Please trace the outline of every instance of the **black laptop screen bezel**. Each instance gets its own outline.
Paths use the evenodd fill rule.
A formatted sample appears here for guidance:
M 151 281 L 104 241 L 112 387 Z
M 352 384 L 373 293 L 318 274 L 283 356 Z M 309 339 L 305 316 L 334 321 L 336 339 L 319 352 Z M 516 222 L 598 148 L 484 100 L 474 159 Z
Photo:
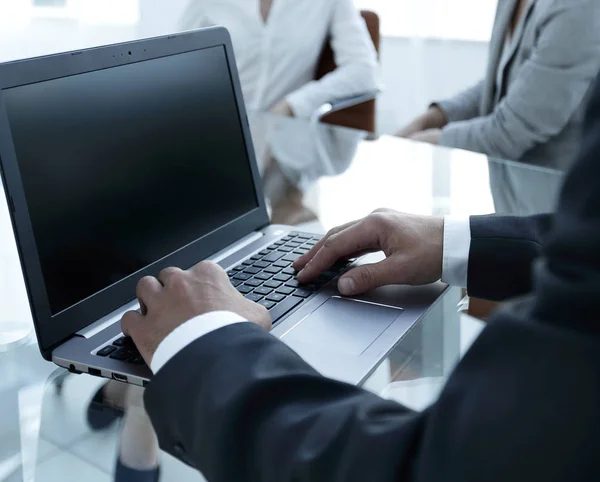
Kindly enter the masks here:
M 139 279 L 147 275 L 155 275 L 163 269 L 170 266 L 188 267 L 206 258 L 250 233 L 267 225 L 269 221 L 238 74 L 229 33 L 221 26 L 167 36 L 7 63 L 0 65 L 0 166 L 11 219 L 16 240 L 41 353 L 45 359 L 51 360 L 53 349 L 87 326 L 124 305 L 135 298 L 135 288 Z M 255 188 L 257 205 L 255 209 L 141 270 L 57 314 L 52 315 L 43 276 L 7 115 L 3 98 L 3 91 L 10 88 L 121 66 L 213 47 L 222 46 L 225 50 L 237 105 L 240 125 L 243 133 Z

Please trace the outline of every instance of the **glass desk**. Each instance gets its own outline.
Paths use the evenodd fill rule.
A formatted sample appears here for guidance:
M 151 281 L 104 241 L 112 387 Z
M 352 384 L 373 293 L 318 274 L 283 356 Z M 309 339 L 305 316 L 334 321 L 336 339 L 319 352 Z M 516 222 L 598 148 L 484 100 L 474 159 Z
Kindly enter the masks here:
M 563 176 L 557 172 L 488 158 L 481 155 L 431 146 L 385 136 L 373 140 L 367 133 L 255 113 L 249 117 L 272 222 L 297 226 L 299 230 L 325 231 L 337 225 L 366 215 L 378 207 L 386 207 L 410 213 L 463 216 L 496 212 L 522 215 L 552 211 Z M 123 421 L 118 421 L 103 430 L 92 430 L 87 420 L 89 403 L 106 381 L 88 376 L 71 375 L 42 360 L 32 334 L 20 345 L 9 345 L 0 354 L 0 481 L 111 481 L 122 437 Z M 463 290 L 451 287 L 443 298 L 374 370 L 363 387 L 419 410 L 434 401 L 451 370 L 485 325 L 459 310 Z M 0 195 L 0 328 L 17 325 L 31 329 L 32 322 L 4 196 Z M 202 476 L 166 454 L 161 454 L 161 480 L 200 481 Z M 122 396 L 114 398 L 112 405 L 132 406 L 127 415 L 142 409 L 135 402 L 125 403 Z M 140 445 L 147 443 L 151 451 L 152 440 L 138 440 Z

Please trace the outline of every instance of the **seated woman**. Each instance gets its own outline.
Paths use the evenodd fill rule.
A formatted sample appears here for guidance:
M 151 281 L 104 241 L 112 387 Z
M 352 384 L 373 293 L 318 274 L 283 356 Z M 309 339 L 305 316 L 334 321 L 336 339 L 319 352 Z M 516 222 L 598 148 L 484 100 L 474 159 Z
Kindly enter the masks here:
M 428 111 L 399 132 L 399 136 L 446 146 L 470 150 L 505 159 L 518 160 L 561 169 L 569 167 L 578 152 L 587 95 L 600 67 L 600 2 L 596 0 L 504 0 L 499 2 L 490 47 L 490 59 L 485 79 L 453 98 L 433 104 Z
M 377 88 L 377 55 L 365 24 L 351 0 L 191 0 L 180 22 L 180 29 L 186 30 L 213 25 L 223 25 L 230 31 L 233 43 L 245 101 L 248 108 L 254 110 L 270 110 L 275 113 L 308 118 L 324 103 L 373 90 Z M 318 81 L 313 80 L 322 49 L 330 40 L 338 68 Z

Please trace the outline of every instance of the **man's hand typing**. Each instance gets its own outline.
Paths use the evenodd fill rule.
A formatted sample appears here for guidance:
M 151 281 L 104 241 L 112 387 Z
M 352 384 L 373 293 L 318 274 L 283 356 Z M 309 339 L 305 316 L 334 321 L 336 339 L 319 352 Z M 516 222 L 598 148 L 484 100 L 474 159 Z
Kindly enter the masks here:
M 209 262 L 203 262 L 186 271 L 176 268 L 168 268 L 162 271 L 157 278 L 145 277 L 138 283 L 137 294 L 141 308 L 141 312 L 134 311 L 126 313 L 122 320 L 123 332 L 132 338 L 147 364 L 150 365 L 153 356 L 160 343 L 176 328 L 196 316 L 216 311 L 230 311 L 268 330 L 271 326 L 271 317 L 264 307 L 246 299 L 230 284 L 227 274 L 216 264 Z
M 354 295 L 366 292 L 380 286 L 392 284 L 408 284 L 415 285 L 426 284 L 437 281 L 442 276 L 443 254 L 444 220 L 441 218 L 403 214 L 391 210 L 381 209 L 361 220 L 352 222 L 333 229 L 312 249 L 295 262 L 294 267 L 299 271 L 298 280 L 302 283 L 307 283 L 334 264 L 337 260 L 357 257 L 368 253 L 383 251 L 387 259 L 375 264 L 369 264 L 354 268 L 340 278 L 338 288 L 343 295 Z

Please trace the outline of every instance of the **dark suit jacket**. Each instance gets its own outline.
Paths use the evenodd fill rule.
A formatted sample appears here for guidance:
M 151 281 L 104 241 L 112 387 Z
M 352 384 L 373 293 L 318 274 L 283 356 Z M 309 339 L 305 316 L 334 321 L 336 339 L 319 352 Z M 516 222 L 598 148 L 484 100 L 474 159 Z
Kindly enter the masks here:
M 467 281 L 469 295 L 478 298 L 500 301 L 532 292 L 532 264 L 541 254 L 544 243 L 552 225 L 553 214 L 544 214 L 527 217 L 499 216 L 472 216 L 470 220 L 471 234 Z
M 587 123 L 583 152 L 568 179 L 551 229 L 549 218 L 474 220 L 469 284 L 472 292 L 497 299 L 534 288 L 531 295 L 497 314 L 453 373 L 438 401 L 420 414 L 352 386 L 324 379 L 276 338 L 249 323 L 224 327 L 195 341 L 166 364 L 154 378 L 144 397 L 162 448 L 202 471 L 210 482 L 258 481 L 273 482 L 304 481 L 316 482 L 357 481 L 481 482 L 600 481 L 600 204 L 600 87 L 596 92 Z M 532 260 L 540 254 L 532 278 L 529 273 Z

